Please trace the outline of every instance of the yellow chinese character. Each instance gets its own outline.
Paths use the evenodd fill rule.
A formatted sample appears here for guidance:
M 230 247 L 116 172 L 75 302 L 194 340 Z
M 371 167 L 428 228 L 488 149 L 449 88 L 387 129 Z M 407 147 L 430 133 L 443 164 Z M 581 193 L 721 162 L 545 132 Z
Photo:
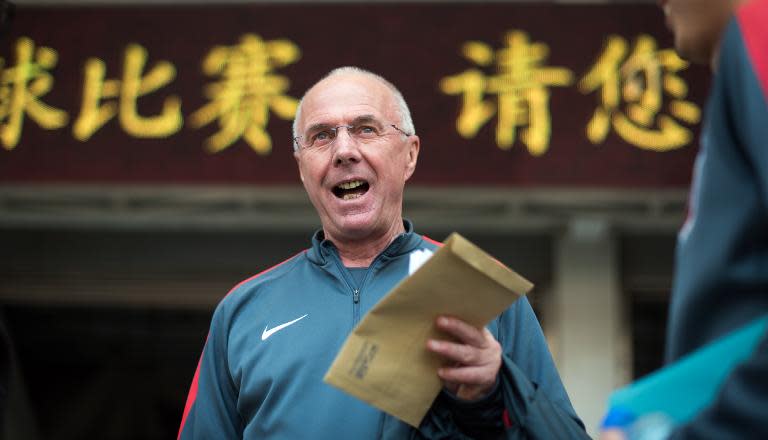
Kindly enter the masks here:
M 480 69 L 469 69 L 460 74 L 443 78 L 440 83 L 441 91 L 451 95 L 463 95 L 461 112 L 457 120 L 457 131 L 465 138 L 472 138 L 485 123 L 497 113 L 496 142 L 501 149 L 510 149 L 515 140 L 516 127 L 522 127 L 521 138 L 532 155 L 540 156 L 548 150 L 551 130 L 548 86 L 566 86 L 572 83 L 573 74 L 570 70 L 560 67 L 543 67 L 542 64 L 548 56 L 549 49 L 543 42 L 530 43 L 527 34 L 521 31 L 512 31 L 505 35 L 505 47 L 494 52 L 490 46 L 481 42 L 466 42 L 462 49 L 464 57 L 480 66 L 488 66 L 495 61 L 498 74 L 488 77 Z M 485 94 L 499 95 L 497 105 L 483 99 Z
M 655 40 L 647 35 L 639 36 L 631 53 L 627 57 L 628 43 L 621 37 L 613 35 L 608 38 L 605 49 L 595 64 L 580 81 L 579 86 L 582 93 L 588 94 L 600 88 L 601 106 L 596 109 L 587 127 L 587 135 L 592 143 L 597 144 L 605 141 L 610 125 L 622 139 L 639 148 L 661 152 L 679 148 L 690 142 L 692 133 L 669 116 L 660 113 L 662 108 L 664 90 L 674 98 L 669 105 L 670 114 L 689 123 L 697 123 L 700 118 L 700 109 L 693 103 L 682 99 L 687 95 L 687 84 L 676 74 L 688 66 L 672 49 L 658 50 Z M 620 106 L 622 99 L 626 105 L 624 112 Z
M 203 62 L 203 71 L 210 76 L 217 75 L 221 77 L 219 81 L 209 84 L 205 90 L 205 96 L 211 101 L 188 117 L 190 124 L 197 129 L 218 119 L 219 131 L 206 140 L 206 149 L 212 153 L 220 152 L 242 137 L 258 154 L 267 155 L 271 150 L 271 139 L 265 128 L 268 122 L 270 109 L 282 119 L 289 120 L 294 117 L 298 103 L 297 99 L 284 95 L 290 83 L 286 77 L 273 74 L 274 69 L 293 63 L 300 58 L 300 49 L 289 40 L 277 40 L 265 41 L 257 35 L 245 34 L 237 46 L 217 46 L 210 51 Z
M 53 85 L 53 77 L 47 70 L 52 69 L 57 63 L 58 55 L 56 51 L 47 47 L 39 47 L 35 50 L 33 40 L 23 37 L 16 42 L 16 67 L 3 68 L 4 60 L 0 57 L 0 67 L 2 74 L 0 81 L 0 141 L 6 150 L 11 150 L 18 144 L 22 131 L 24 115 L 26 114 L 43 128 L 48 130 L 57 129 L 65 126 L 68 120 L 68 116 L 66 112 L 45 104 L 38 99 L 49 92 Z
M 147 57 L 147 50 L 137 44 L 129 44 L 125 50 L 122 80 L 112 79 L 104 80 L 106 68 L 104 62 L 96 58 L 88 59 L 85 65 L 85 80 L 80 114 L 73 127 L 73 134 L 77 140 L 86 141 L 101 127 L 119 113 L 119 121 L 124 130 L 132 136 L 143 138 L 160 138 L 169 136 L 177 132 L 183 124 L 180 99 L 176 96 L 167 97 L 164 101 L 162 111 L 158 116 L 144 117 L 139 115 L 137 109 L 137 98 L 149 94 L 170 83 L 175 78 L 176 72 L 175 68 L 171 63 L 164 61 L 158 62 L 146 75 L 142 76 Z M 105 98 L 119 98 L 119 105 L 113 102 L 100 103 Z

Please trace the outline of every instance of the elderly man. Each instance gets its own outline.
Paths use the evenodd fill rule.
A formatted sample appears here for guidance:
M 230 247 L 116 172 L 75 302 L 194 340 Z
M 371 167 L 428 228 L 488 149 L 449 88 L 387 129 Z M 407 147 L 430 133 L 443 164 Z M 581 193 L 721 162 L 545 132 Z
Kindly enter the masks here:
M 213 316 L 209 335 L 190 391 L 179 434 L 180 438 L 368 439 L 381 438 L 497 438 L 501 436 L 521 437 L 531 434 L 585 435 L 560 381 L 536 318 L 524 297 L 483 330 L 451 317 L 439 317 L 435 325 L 456 338 L 452 341 L 430 340 L 426 348 L 444 357 L 448 366 L 437 372 L 446 385 L 418 431 L 321 381 L 343 342 L 362 316 L 408 273 L 410 260 L 432 252 L 437 244 L 415 233 L 410 222 L 402 220 L 403 187 L 415 170 L 420 147 L 406 103 L 393 84 L 372 73 L 354 68 L 337 68 L 311 88 L 302 99 L 294 123 L 295 156 L 301 180 L 320 218 L 322 229 L 315 233 L 310 248 L 238 285 L 221 301 Z

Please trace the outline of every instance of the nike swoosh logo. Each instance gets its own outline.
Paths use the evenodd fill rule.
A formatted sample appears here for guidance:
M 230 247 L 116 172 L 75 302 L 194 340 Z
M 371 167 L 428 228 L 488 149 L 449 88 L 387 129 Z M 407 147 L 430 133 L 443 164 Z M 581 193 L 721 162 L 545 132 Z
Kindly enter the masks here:
M 260 340 L 264 341 L 275 333 L 295 323 L 309 315 L 307 314 L 291 321 L 281 324 L 270 329 L 266 325 Z

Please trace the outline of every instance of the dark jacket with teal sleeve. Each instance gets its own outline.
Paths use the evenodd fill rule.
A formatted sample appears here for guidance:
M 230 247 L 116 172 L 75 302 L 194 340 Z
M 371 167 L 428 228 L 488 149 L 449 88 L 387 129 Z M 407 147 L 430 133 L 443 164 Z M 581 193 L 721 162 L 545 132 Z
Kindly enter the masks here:
M 359 286 L 343 265 L 333 244 L 316 233 L 311 248 L 239 284 L 220 302 L 213 316 L 209 334 L 191 387 L 179 433 L 181 439 L 292 439 L 463 438 L 451 411 L 455 404 L 447 395 L 437 399 L 418 431 L 323 382 L 323 377 L 352 328 L 386 293 L 408 274 L 413 263 L 436 249 L 437 244 L 413 232 L 410 223 L 406 222 L 407 231 L 399 236 L 373 261 Z M 526 299 L 522 298 L 488 326 L 504 348 L 505 362 L 499 386 L 506 409 L 493 424 L 512 426 L 505 432 L 525 438 L 527 423 L 539 423 L 535 412 L 543 410 L 560 425 L 583 432 L 559 378 L 535 315 Z M 487 413 L 478 413 L 478 418 L 487 417 Z
M 671 362 L 768 312 L 768 99 L 768 0 L 755 0 L 741 8 L 728 26 L 722 40 L 720 59 L 706 113 L 700 150 L 696 162 L 688 218 L 678 237 L 677 265 L 668 326 L 667 361 Z M 674 438 L 726 439 L 768 438 L 768 335 L 764 337 L 756 352 L 730 374 L 714 402 L 696 418 L 673 433 Z

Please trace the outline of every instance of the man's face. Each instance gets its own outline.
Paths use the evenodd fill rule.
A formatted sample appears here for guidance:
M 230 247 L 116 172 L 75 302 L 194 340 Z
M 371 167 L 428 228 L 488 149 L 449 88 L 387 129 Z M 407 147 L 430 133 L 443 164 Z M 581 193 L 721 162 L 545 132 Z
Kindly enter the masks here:
M 667 26 L 673 31 L 675 38 L 675 48 L 682 57 L 696 63 L 710 63 L 733 8 L 732 0 L 659 0 L 666 17 Z
M 386 86 L 370 77 L 354 74 L 345 74 L 328 78 L 317 85 L 304 97 L 297 133 L 302 136 L 342 125 L 359 124 L 369 125 L 385 135 L 363 143 L 353 139 L 346 128 L 340 128 L 333 143 L 321 148 L 300 149 L 294 153 L 304 186 L 319 215 L 327 238 L 344 241 L 357 241 L 385 233 L 402 221 L 401 213 L 404 185 L 415 169 L 419 148 L 418 136 L 406 136 L 389 125 L 400 125 L 400 119 L 392 93 Z

